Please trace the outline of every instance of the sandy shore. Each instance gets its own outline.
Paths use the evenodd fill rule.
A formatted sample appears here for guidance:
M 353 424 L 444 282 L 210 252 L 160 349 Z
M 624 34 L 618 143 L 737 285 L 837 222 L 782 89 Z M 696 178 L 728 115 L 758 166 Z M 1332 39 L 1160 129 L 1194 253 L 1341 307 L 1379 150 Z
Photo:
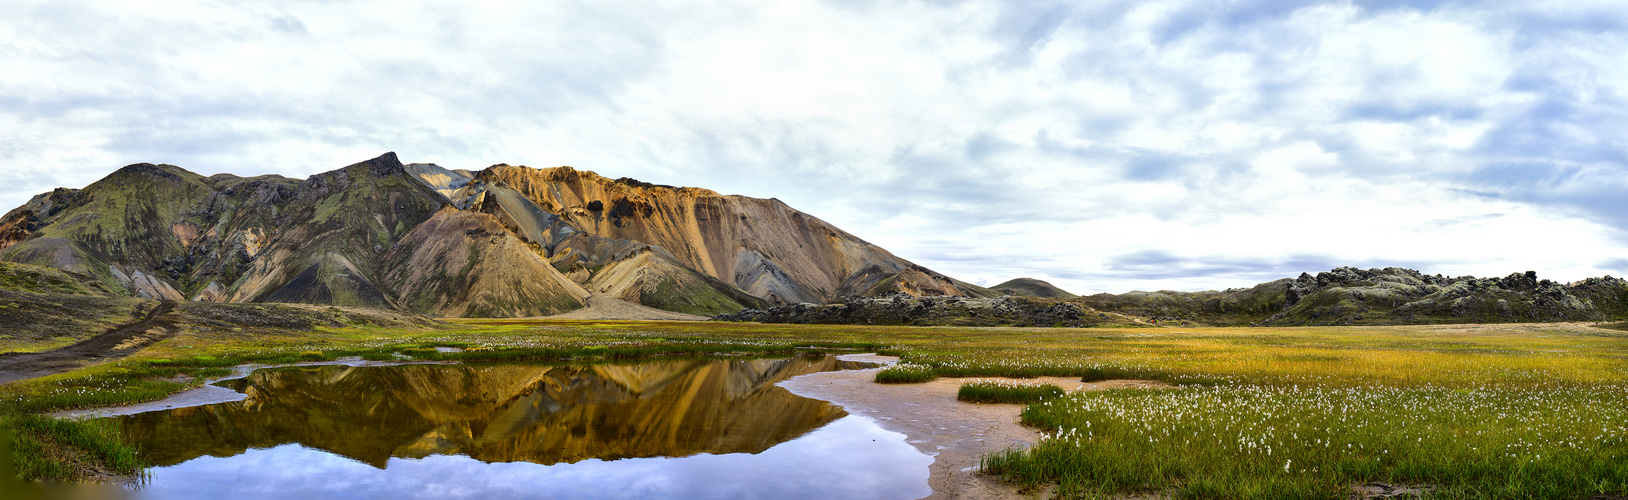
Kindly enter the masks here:
M 850 413 L 870 418 L 886 429 L 905 434 L 908 442 L 924 453 L 936 458 L 930 469 L 929 485 L 934 489 L 928 499 L 991 498 L 1024 499 L 1014 488 L 975 473 L 979 457 L 988 453 L 1010 448 L 1026 448 L 1037 441 L 1040 432 L 1017 423 L 1022 404 L 976 404 L 957 401 L 956 394 L 963 382 L 990 378 L 941 379 L 921 384 L 874 384 L 875 369 L 809 374 L 778 384 L 798 395 L 833 402 Z M 1028 383 L 1053 383 L 1067 391 L 1166 386 L 1162 382 L 1123 380 L 1083 383 L 1077 378 L 1043 377 L 1021 380 Z M 840 359 L 889 363 L 898 358 L 870 355 L 845 355 Z

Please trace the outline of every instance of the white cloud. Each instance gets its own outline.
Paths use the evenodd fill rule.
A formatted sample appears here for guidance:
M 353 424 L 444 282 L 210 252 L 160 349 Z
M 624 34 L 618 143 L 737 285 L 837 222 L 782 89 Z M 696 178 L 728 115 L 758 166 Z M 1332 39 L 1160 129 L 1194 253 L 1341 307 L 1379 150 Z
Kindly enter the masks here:
M 82 186 L 128 162 L 169 162 L 203 173 L 309 175 L 394 150 L 404 159 L 475 169 L 494 163 L 567 164 L 603 173 L 783 200 L 919 263 L 969 281 L 1041 276 L 1073 291 L 1228 287 L 1340 265 L 1416 265 L 1426 272 L 1496 274 L 1532 269 L 1561 281 L 1602 274 L 1624 240 L 1628 210 L 1614 200 L 1628 171 L 1628 145 L 1613 133 L 1628 124 L 1628 9 L 1613 4 L 1369 8 L 1344 2 L 1292 7 L 1178 1 L 1048 5 L 1029 2 L 760 2 L 520 3 L 306 2 L 271 6 L 184 2 L 80 2 L 13 2 L 0 7 L 0 131 L 0 203 L 11 207 L 55 185 Z

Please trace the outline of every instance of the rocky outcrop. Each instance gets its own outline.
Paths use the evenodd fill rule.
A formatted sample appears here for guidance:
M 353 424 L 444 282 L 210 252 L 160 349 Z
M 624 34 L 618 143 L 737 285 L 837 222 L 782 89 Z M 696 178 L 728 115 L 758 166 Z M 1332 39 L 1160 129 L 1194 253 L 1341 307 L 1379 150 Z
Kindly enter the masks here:
M 1358 324 L 1375 317 L 1380 321 L 1427 322 L 1451 322 L 1455 321 L 1492 322 L 1590 321 L 1616 317 L 1628 311 L 1628 281 L 1610 277 L 1590 279 L 1572 286 L 1538 278 L 1535 272 L 1514 273 L 1502 278 L 1450 277 L 1423 274 L 1415 270 L 1395 268 L 1365 270 L 1347 267 L 1311 275 L 1305 273 L 1285 284 L 1285 308 L 1261 324 Z

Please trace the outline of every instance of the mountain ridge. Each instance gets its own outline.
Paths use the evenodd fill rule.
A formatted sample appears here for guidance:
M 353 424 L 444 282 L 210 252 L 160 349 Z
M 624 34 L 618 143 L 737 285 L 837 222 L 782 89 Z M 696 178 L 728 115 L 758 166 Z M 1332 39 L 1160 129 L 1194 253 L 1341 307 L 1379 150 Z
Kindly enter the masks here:
M 200 175 L 172 165 L 131 164 L 81 189 L 60 188 L 37 196 L 0 218 L 0 260 L 52 267 L 88 275 L 124 295 L 161 299 L 243 303 L 281 302 L 391 309 L 440 316 L 531 316 L 555 314 L 583 307 L 586 296 L 597 293 L 677 312 L 708 315 L 789 303 L 834 301 L 849 295 L 885 292 L 986 296 L 992 292 L 933 272 L 776 200 L 721 194 L 702 188 L 665 186 L 565 167 L 539 169 L 499 164 L 476 171 L 447 169 L 431 164 L 403 164 L 393 152 L 299 180 L 278 176 Z

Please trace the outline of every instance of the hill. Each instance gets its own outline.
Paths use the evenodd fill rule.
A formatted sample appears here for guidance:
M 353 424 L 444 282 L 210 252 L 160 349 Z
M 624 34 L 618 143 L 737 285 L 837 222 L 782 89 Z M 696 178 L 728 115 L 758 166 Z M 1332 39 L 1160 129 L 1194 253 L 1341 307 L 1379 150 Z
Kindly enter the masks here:
M 1567 284 L 1538 279 L 1535 272 L 1515 273 L 1502 278 L 1446 277 L 1403 268 L 1361 269 L 1346 267 L 1311 275 L 1303 272 L 1299 277 L 1263 283 L 1250 288 L 1197 292 L 1166 291 L 1092 295 L 1080 298 L 1082 304 L 1103 311 L 1117 312 L 1158 321 L 1181 321 L 1220 326 L 1390 325 L 1401 324 L 1596 321 L 1628 319 L 1628 281 L 1608 276 Z
M 1016 278 L 991 287 L 989 289 L 1006 295 L 1055 298 L 1073 298 L 1078 296 L 1054 286 L 1046 281 L 1030 278 Z

